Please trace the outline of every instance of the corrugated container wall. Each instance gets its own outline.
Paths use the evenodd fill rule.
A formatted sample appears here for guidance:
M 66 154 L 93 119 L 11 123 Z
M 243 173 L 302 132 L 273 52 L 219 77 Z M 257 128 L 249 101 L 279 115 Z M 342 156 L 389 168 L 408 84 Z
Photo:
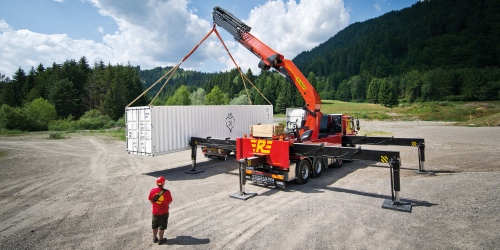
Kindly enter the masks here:
M 132 107 L 126 108 L 126 117 L 127 149 L 128 153 L 148 155 L 155 155 L 168 153 L 183 150 L 190 148 L 189 143 L 191 137 L 209 137 L 220 139 L 229 138 L 233 140 L 244 135 L 250 133 L 250 126 L 257 124 L 273 124 L 273 109 L 272 105 L 222 105 L 220 106 L 158 106 Z

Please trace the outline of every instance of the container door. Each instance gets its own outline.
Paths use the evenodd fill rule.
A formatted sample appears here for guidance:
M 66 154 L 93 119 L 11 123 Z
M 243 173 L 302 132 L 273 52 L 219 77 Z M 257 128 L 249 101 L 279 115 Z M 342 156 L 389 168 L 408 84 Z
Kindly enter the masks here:
M 152 154 L 151 143 L 151 111 L 148 107 L 148 109 L 141 109 L 139 112 L 139 121 L 140 119 L 138 132 L 139 136 L 138 140 L 139 148 L 139 153 L 142 154 L 150 155 Z
M 137 153 L 138 149 L 138 116 L 139 110 L 137 109 L 127 109 L 126 112 L 126 126 L 127 132 L 126 136 L 127 144 L 127 151 L 130 153 Z

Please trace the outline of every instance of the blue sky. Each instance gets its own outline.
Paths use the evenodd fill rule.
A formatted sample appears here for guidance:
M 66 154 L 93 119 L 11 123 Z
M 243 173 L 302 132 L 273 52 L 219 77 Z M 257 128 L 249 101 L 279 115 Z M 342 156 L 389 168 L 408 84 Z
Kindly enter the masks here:
M 229 11 L 252 27 L 252 34 L 287 58 L 292 59 L 300 52 L 311 49 L 330 38 L 350 24 L 377 17 L 392 10 L 398 10 L 409 7 L 419 0 L 312 0 L 293 1 L 283 0 L 221 0 L 217 1 L 197 0 L 2 0 L 0 11 L 0 73 L 10 77 L 19 67 L 27 71 L 41 63 L 48 68 L 53 62 L 60 63 L 70 59 L 78 60 L 84 55 L 92 66 L 94 62 L 102 60 L 106 63 L 140 65 L 142 69 L 176 65 L 212 28 L 212 18 L 211 13 L 214 6 L 219 6 Z M 213 35 L 180 67 L 206 72 L 223 71 L 234 67 L 221 44 Z M 223 30 L 219 29 L 224 41 L 240 66 L 245 70 L 250 67 L 254 73 L 258 73 L 258 59 L 252 54 L 237 43 Z

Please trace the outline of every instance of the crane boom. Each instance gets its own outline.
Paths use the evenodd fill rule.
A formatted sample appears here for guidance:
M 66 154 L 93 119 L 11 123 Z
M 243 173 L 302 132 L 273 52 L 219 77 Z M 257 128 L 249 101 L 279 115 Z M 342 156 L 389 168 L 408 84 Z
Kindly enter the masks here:
M 321 105 L 321 99 L 317 92 L 292 61 L 284 58 L 284 56 L 273 50 L 250 33 L 251 28 L 233 15 L 227 11 L 219 7 L 215 7 L 213 13 L 213 19 L 214 23 L 221 27 L 231 34 L 236 40 L 259 58 L 261 59 L 258 66 L 263 70 L 267 70 L 273 68 L 283 76 L 291 84 L 296 87 L 305 101 L 304 109 L 307 111 L 307 119 L 304 125 L 301 129 L 300 136 L 307 130 L 313 130 L 310 139 L 315 140 L 318 136 L 319 124 L 322 114 L 320 111 Z

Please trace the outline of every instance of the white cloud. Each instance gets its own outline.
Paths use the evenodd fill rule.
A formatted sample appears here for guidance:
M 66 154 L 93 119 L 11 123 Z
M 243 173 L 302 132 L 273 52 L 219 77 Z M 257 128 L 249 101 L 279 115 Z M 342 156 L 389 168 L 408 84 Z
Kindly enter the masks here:
M 375 10 L 379 12 L 383 11 L 382 10 L 382 5 L 386 3 L 387 0 L 377 0 L 375 4 L 374 5 Z M 390 5 L 390 3 L 387 3 L 387 5 Z
M 248 19 L 243 21 L 253 29 L 249 32 L 268 46 L 288 59 L 292 59 L 301 52 L 311 49 L 333 36 L 348 25 L 349 19 L 349 14 L 345 8 L 342 0 L 316 0 L 302 1 L 299 3 L 293 0 L 286 2 L 280 0 L 276 1 L 269 1 L 265 4 L 257 7 L 252 10 Z M 254 73 L 259 73 L 258 65 L 259 59 L 245 48 L 240 45 L 235 55 L 242 69 L 251 68 Z
M 103 34 L 102 42 L 87 40 L 76 40 L 64 34 L 41 34 L 26 30 L 15 30 L 4 21 L 0 20 L 0 73 L 10 76 L 20 67 L 26 71 L 40 63 L 47 67 L 54 62 L 61 63 L 69 59 L 77 60 L 84 55 L 90 63 L 101 60 L 105 62 L 138 65 L 145 69 L 160 66 L 171 66 L 180 62 L 183 58 L 205 35 L 212 28 L 212 20 L 201 19 L 195 15 L 196 11 L 188 9 L 189 0 L 145 0 L 141 1 L 129 0 L 116 1 L 100 0 L 87 0 L 97 7 L 102 15 L 111 17 L 117 23 L 118 31 L 113 34 Z M 348 25 L 349 15 L 341 0 L 312 0 L 299 2 L 278 0 L 268 2 L 253 9 L 245 22 L 252 27 L 251 33 L 260 40 L 290 60 L 303 50 L 309 50 L 323 42 Z M 225 50 L 216 37 L 212 34 L 181 67 L 201 71 L 220 71 L 229 69 L 234 67 Z M 238 64 L 245 70 L 250 67 L 254 73 L 258 73 L 258 58 L 231 39 L 226 39 L 225 42 Z M 105 32 L 100 26 L 96 31 Z M 227 32 L 219 29 L 221 35 Z
M 77 60 L 83 56 L 97 60 L 102 60 L 106 62 L 114 53 L 110 47 L 88 40 L 73 40 L 64 34 L 46 35 L 33 32 L 26 30 L 14 30 L 4 21 L 0 19 L 0 54 L 2 55 L 0 61 L 0 73 L 10 77 L 19 67 L 27 71 L 41 63 L 46 67 L 51 65 L 54 62 L 61 63 L 69 59 L 73 59 Z
M 98 0 L 91 0 L 99 8 L 101 14 L 112 17 L 118 25 L 118 32 L 114 34 L 108 34 L 103 37 L 103 43 L 112 48 L 120 54 L 118 61 L 130 61 L 133 65 L 138 64 L 143 68 L 149 68 L 160 66 L 174 65 L 180 62 L 185 55 L 196 45 L 211 28 L 211 24 L 188 11 L 188 0 L 164 1 L 145 1 L 138 3 L 134 1 L 122 1 L 118 2 Z M 195 69 L 203 64 L 201 62 L 206 61 L 211 51 L 207 51 L 207 45 L 203 45 L 182 66 Z

